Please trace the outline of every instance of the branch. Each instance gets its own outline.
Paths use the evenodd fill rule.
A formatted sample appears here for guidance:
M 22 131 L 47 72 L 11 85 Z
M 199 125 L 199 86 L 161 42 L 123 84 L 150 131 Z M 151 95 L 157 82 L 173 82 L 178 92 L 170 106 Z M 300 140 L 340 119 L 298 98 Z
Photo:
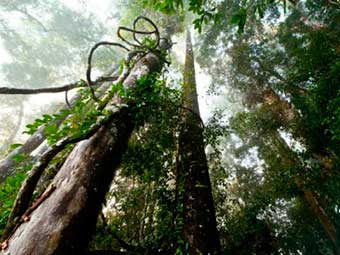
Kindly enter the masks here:
M 50 30 L 46 28 L 46 27 L 42 22 L 32 15 L 26 10 L 18 8 L 13 5 L 13 8 L 17 11 L 23 14 L 30 19 L 40 26 L 43 30 L 44 32 L 48 32 Z
M 79 80 L 79 81 L 58 87 L 45 88 L 31 89 L 25 89 L 6 87 L 0 87 L 0 94 L 26 94 L 26 95 L 30 94 L 51 93 L 55 93 L 66 92 L 73 89 L 77 88 L 86 87 L 89 85 L 83 80 Z M 104 76 L 100 77 L 94 81 L 92 82 L 92 86 L 96 86 L 100 83 L 110 81 L 114 81 L 119 77 L 116 75 L 114 76 Z
M 28 155 L 40 145 L 45 139 L 45 133 L 44 135 L 45 126 L 42 126 L 30 137 L 28 139 L 24 144 L 8 154 L 4 159 L 0 161 L 0 183 L 4 181 L 6 177 L 13 174 L 15 169 L 13 168 L 18 164 L 12 159 L 14 155 L 21 154 Z M 117 67 L 113 67 L 105 73 L 105 76 L 109 76 L 113 73 L 112 77 L 117 77 L 118 79 L 118 74 Z M 72 106 L 81 98 L 81 94 L 77 93 L 76 95 L 72 97 L 70 101 L 70 105 Z M 107 88 L 101 86 L 105 82 L 100 82 L 98 78 L 98 83 L 94 86 L 102 88 L 98 93 L 102 95 Z M 57 121 L 58 127 L 62 121 L 67 117 L 65 116 Z M 42 153 L 39 153 L 40 155 L 44 153 L 45 149 Z
M 88 58 L 88 65 L 86 73 L 87 84 L 82 80 L 59 87 L 46 88 L 32 89 L 25 89 L 5 87 L 0 87 L 0 94 L 30 94 L 49 93 L 53 93 L 66 92 L 75 88 L 84 87 L 88 86 L 90 89 L 94 99 L 96 99 L 93 88 L 92 86 L 99 82 L 112 81 L 116 80 L 118 77 L 103 76 L 92 82 L 91 76 L 92 64 L 92 60 L 95 50 L 101 46 L 116 46 L 122 48 L 127 51 L 130 51 L 130 49 L 123 45 L 119 43 L 113 42 L 103 41 L 94 45 L 91 49 Z M 138 48 L 147 48 L 147 46 L 142 44 L 138 39 L 136 35 L 141 34 L 147 35 L 154 34 L 156 35 L 156 42 L 154 46 L 148 50 L 153 50 L 158 46 L 160 41 L 160 37 L 158 29 L 156 25 L 149 19 L 142 16 L 140 16 L 135 19 L 132 29 L 124 27 L 119 27 L 117 33 L 120 39 L 130 45 L 134 46 Z M 140 20 L 145 20 L 153 26 L 154 30 L 150 31 L 146 31 L 136 30 L 136 26 Z M 134 44 L 127 40 L 123 36 L 119 35 L 121 30 L 132 32 L 134 39 L 138 44 Z M 142 50 L 138 50 L 134 53 L 146 53 Z M 65 95 L 65 96 L 67 100 L 67 95 Z M 132 60 L 130 58 L 128 61 Z
M 138 16 L 135 20 L 133 24 L 133 29 L 125 27 L 119 27 L 117 31 L 118 37 L 124 42 L 129 45 L 137 48 L 133 55 L 137 55 L 135 54 L 140 52 L 145 53 L 142 49 L 154 50 L 158 47 L 160 40 L 159 30 L 155 24 L 149 19 L 143 16 Z M 122 48 L 130 53 L 130 49 L 120 43 L 114 42 L 103 41 L 94 45 L 91 49 L 88 58 L 88 65 L 86 73 L 87 83 L 92 94 L 93 100 L 98 101 L 95 95 L 92 87 L 93 83 L 91 77 L 92 65 L 92 61 L 93 55 L 97 48 L 101 46 L 116 46 Z M 136 35 L 138 34 L 149 35 L 156 34 L 156 42 L 154 46 L 150 48 L 146 45 L 139 41 Z M 144 20 L 148 22 L 154 28 L 152 31 L 148 31 L 136 30 L 137 25 L 140 20 Z M 121 30 L 131 32 L 133 33 L 133 38 L 137 44 L 133 43 L 126 39 L 120 34 Z M 125 63 L 128 67 L 130 61 L 132 57 L 130 59 L 129 56 Z
M 73 83 L 72 83 L 59 87 L 44 88 L 32 89 L 24 89 L 16 88 L 4 87 L 0 87 L 0 94 L 30 94 L 49 93 L 57 93 L 71 90 L 75 88 L 87 86 L 85 82 L 86 81 L 81 80 Z

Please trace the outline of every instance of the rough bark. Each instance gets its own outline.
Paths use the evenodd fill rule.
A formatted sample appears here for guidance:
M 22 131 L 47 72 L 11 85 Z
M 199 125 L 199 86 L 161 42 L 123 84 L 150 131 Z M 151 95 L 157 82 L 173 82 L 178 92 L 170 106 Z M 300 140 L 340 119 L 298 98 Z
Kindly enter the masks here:
M 128 139 L 133 129 L 133 125 L 129 111 L 129 107 L 122 107 L 115 115 L 113 119 L 87 140 L 78 143 L 71 153 L 51 184 L 56 188 L 30 215 L 28 222 L 20 224 L 8 241 L 8 247 L 1 254 L 31 255 L 76 254 L 84 254 L 89 240 L 95 227 L 98 215 L 115 171 L 119 164 L 123 153 L 126 147 Z M 153 53 L 149 53 L 137 63 L 124 83 L 124 87 L 133 87 L 138 79 L 160 69 L 161 61 L 158 55 Z
M 92 126 L 88 131 L 81 134 L 75 137 L 74 136 L 66 137 L 59 141 L 48 149 L 38 160 L 31 170 L 29 172 L 26 178 L 22 184 L 18 193 L 10 214 L 7 224 L 3 232 L 2 240 L 6 240 L 12 232 L 15 227 L 29 216 L 29 212 L 33 209 L 28 209 L 35 190 L 40 179 L 45 170 L 54 157 L 66 148 L 67 145 L 74 144 L 78 142 L 83 140 L 88 139 L 92 136 L 105 124 L 111 120 L 116 112 L 113 112 L 105 118 L 101 119 L 94 124 Z M 46 190 L 42 196 L 43 198 L 46 192 Z M 53 184 L 51 187 L 56 188 Z M 38 201 L 42 198 L 38 198 L 37 202 Z
M 183 182 L 184 193 L 183 196 L 183 236 L 184 242 L 189 244 L 189 254 L 220 254 L 220 245 L 217 231 L 215 211 L 213 200 L 208 168 L 204 147 L 203 134 L 203 129 L 200 118 L 196 88 L 194 61 L 193 53 L 190 35 L 188 31 L 187 38 L 187 44 L 185 66 L 184 74 L 183 101 L 184 106 L 181 125 L 181 131 L 179 137 L 179 156 L 178 160 L 179 164 L 179 182 Z
M 15 232 L 9 242 L 9 248 L 5 252 L 11 254 L 82 254 L 88 242 L 98 214 L 114 173 L 114 169 L 118 166 L 129 136 L 132 130 L 132 124 L 128 116 L 127 112 L 121 112 L 110 125 L 105 126 L 89 140 L 81 142 L 72 152 L 52 183 L 57 188 L 32 214 L 29 221 L 21 225 Z

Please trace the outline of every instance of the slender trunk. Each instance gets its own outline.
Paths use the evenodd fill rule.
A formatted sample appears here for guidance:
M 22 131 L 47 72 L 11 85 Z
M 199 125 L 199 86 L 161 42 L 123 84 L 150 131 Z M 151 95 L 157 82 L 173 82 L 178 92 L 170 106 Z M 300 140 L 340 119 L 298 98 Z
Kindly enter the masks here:
M 144 241 L 145 235 L 146 220 L 148 216 L 147 214 L 148 212 L 149 195 L 150 189 L 149 187 L 146 187 L 145 193 L 143 195 L 143 200 L 144 204 L 143 209 L 141 213 L 141 222 L 140 222 L 138 239 L 141 243 Z
M 120 164 L 122 155 L 127 145 L 128 140 L 133 128 L 129 107 L 122 107 L 115 114 L 112 120 L 102 127 L 90 138 L 77 144 L 52 182 L 51 187 L 56 187 L 29 216 L 28 221 L 19 225 L 6 243 L 6 249 L 1 254 L 14 254 L 19 255 L 42 254 L 46 255 L 85 254 L 88 242 L 95 227 L 97 219 L 116 168 Z M 138 79 L 160 69 L 162 63 L 159 56 L 153 53 L 149 53 L 137 63 L 123 84 L 126 87 L 133 87 Z
M 184 108 L 182 116 L 181 129 L 179 137 L 179 156 L 178 160 L 179 166 L 178 172 L 179 176 L 178 180 L 182 183 L 184 191 L 182 195 L 183 205 L 183 236 L 184 242 L 189 244 L 189 254 L 220 254 L 220 245 L 217 230 L 215 212 L 209 175 L 203 140 L 203 129 L 199 113 L 195 76 L 194 59 L 189 30 L 187 36 L 187 44 L 184 74 L 184 91 L 183 100 Z

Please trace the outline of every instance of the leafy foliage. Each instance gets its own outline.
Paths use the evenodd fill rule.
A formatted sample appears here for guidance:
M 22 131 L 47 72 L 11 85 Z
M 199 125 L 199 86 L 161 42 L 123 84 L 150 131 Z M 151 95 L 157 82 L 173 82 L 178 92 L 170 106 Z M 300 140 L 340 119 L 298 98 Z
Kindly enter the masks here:
M 21 185 L 21 184 L 25 177 L 25 173 L 19 173 L 14 177 L 10 177 L 6 179 L 6 182 L 0 185 L 0 197 L 1 201 L 0 206 L 0 237 L 2 233 L 2 231 L 5 227 L 8 218 L 15 200 L 16 196 L 17 193 Z
M 18 154 L 12 159 L 18 162 L 19 166 L 16 170 L 17 172 L 16 176 L 6 178 L 5 182 L 0 185 L 0 237 L 5 227 L 13 205 L 17 194 L 21 186 L 22 182 L 25 178 L 27 173 L 32 167 L 32 163 L 30 159 L 26 156 Z

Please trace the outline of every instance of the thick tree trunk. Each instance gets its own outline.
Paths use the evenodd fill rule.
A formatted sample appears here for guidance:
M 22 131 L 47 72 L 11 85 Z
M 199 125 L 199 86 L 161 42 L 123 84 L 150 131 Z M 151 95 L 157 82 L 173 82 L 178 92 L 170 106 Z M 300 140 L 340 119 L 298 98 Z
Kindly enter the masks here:
M 133 129 L 133 125 L 129 111 L 129 107 L 122 107 L 115 114 L 112 120 L 100 129 L 89 139 L 78 143 L 52 182 L 55 189 L 30 215 L 29 221 L 21 224 L 15 231 L 8 241 L 8 247 L 0 254 L 31 255 L 50 255 L 84 254 L 94 228 L 105 197 L 105 193 L 109 188 L 113 175 L 121 160 L 122 155 L 127 145 L 128 139 Z M 137 63 L 124 83 L 124 87 L 133 87 L 141 76 L 146 76 L 155 71 L 159 71 L 162 63 L 158 55 L 153 53 L 149 53 Z
M 189 244 L 189 254 L 220 254 L 220 245 L 217 231 L 215 211 L 213 200 L 208 168 L 204 147 L 203 137 L 202 133 L 203 129 L 200 117 L 196 88 L 194 61 L 193 53 L 190 35 L 188 31 L 187 38 L 187 44 L 184 77 L 184 93 L 183 98 L 184 108 L 182 117 L 181 130 L 179 137 L 179 156 L 178 160 L 179 164 L 178 178 L 179 184 L 184 189 L 183 198 L 183 236 L 184 242 Z

